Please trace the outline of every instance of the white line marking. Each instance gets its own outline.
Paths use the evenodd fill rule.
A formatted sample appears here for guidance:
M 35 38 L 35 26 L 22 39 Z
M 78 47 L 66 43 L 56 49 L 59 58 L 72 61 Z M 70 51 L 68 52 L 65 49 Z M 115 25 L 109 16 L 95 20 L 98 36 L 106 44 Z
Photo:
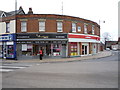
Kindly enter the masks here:
M 0 68 L 10 68 L 17 69 L 18 68 L 19 69 L 24 68 L 26 67 L 21 67 L 9 66 L 0 66 Z
M 8 72 L 13 71 L 15 70 L 9 69 L 0 69 L 0 72 Z

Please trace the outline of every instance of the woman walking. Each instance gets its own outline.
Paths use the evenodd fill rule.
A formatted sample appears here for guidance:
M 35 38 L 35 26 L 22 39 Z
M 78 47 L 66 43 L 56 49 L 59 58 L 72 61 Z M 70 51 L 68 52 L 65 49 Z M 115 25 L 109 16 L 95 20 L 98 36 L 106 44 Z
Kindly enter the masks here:
M 42 47 L 39 52 L 40 56 L 40 60 L 42 60 L 43 54 Z

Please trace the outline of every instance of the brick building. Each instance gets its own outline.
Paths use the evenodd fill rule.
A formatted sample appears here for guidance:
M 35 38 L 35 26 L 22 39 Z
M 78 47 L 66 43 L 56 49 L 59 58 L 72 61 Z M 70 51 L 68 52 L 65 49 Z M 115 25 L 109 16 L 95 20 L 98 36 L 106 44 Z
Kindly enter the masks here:
M 44 53 L 44 57 L 66 57 L 79 56 L 90 55 L 98 53 L 100 48 L 100 26 L 95 22 L 81 18 L 77 17 L 63 15 L 47 14 L 34 14 L 31 7 L 29 10 L 27 14 L 25 14 L 24 10 L 20 6 L 19 10 L 11 12 L 6 13 L 6 12 L 1 11 L 1 16 L 2 20 L 0 22 L 0 43 L 1 47 L 0 50 L 3 52 L 0 52 L 0 56 L 3 58 L 37 58 L 39 49 L 42 47 Z

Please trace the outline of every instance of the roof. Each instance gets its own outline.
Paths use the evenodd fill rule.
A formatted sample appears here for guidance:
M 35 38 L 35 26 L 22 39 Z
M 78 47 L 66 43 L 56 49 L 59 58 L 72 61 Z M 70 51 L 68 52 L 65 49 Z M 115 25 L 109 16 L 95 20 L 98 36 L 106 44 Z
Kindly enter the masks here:
M 118 41 L 106 41 L 106 44 L 109 45 L 113 45 L 118 44 Z
M 4 17 L 1 15 L 5 15 L 6 17 L 11 16 L 18 14 L 25 14 L 24 9 L 23 11 L 22 7 L 20 7 L 19 10 L 8 12 L 7 12 L 0 10 L 0 17 Z

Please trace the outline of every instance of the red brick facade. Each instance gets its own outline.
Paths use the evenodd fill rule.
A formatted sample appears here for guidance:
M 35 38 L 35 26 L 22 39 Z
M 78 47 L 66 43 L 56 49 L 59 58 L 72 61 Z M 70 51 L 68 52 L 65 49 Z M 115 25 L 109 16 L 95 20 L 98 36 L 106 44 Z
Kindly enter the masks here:
M 84 19 L 83 19 L 76 17 L 66 16 L 62 15 L 58 15 L 42 14 L 36 14 L 30 15 L 26 14 L 24 15 L 19 15 L 15 16 L 17 17 L 17 33 L 21 33 L 21 21 L 22 19 L 26 19 L 27 23 L 27 32 L 39 32 L 39 19 L 45 19 L 45 32 L 57 32 L 57 20 L 62 20 L 63 24 L 63 32 L 61 33 L 70 33 L 72 29 L 72 22 L 75 22 L 77 24 L 76 27 L 80 26 L 81 28 L 81 32 L 77 32 L 79 31 L 76 29 L 76 33 L 84 34 L 84 23 L 88 24 L 87 25 L 88 30 L 88 34 L 91 34 L 92 36 L 92 25 L 96 26 L 95 27 L 95 34 L 93 35 L 97 35 L 100 36 L 100 26 L 96 23 L 95 22 Z

